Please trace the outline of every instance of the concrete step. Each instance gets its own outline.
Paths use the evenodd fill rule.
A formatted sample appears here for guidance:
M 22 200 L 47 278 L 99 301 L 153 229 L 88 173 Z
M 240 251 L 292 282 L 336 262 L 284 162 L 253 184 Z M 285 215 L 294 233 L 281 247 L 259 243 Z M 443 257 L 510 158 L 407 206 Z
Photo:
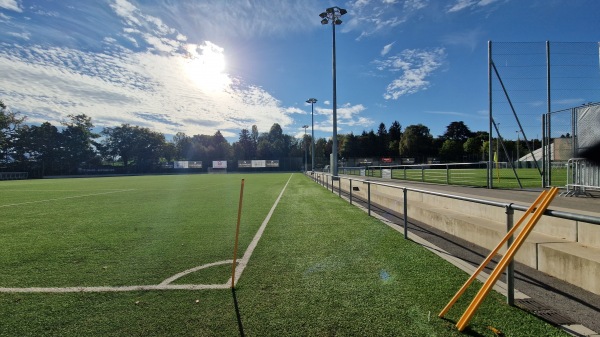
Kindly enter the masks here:
M 515 260 L 528 266 L 597 294 L 600 294 L 600 249 L 537 232 L 531 232 L 515 256 Z M 407 210 L 409 218 L 417 220 L 492 251 L 507 233 L 506 224 L 483 219 L 444 208 L 434 207 L 426 203 L 411 201 L 408 205 Z M 515 237 L 526 224 L 521 224 L 520 229 L 516 231 Z M 501 249 L 500 254 L 505 254 L 506 246 Z

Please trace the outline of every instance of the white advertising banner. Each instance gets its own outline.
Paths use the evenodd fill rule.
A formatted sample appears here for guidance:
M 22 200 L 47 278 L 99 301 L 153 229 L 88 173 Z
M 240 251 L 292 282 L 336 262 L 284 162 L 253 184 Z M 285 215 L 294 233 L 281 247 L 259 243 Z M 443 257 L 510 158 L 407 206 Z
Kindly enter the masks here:
M 188 167 L 188 161 L 175 161 L 174 164 L 174 168 L 177 169 L 187 169 Z
M 227 167 L 227 161 L 213 161 L 213 163 L 212 167 L 215 169 L 226 169 Z
M 266 167 L 266 164 L 265 160 L 252 160 L 252 167 L 255 168 L 262 168 Z

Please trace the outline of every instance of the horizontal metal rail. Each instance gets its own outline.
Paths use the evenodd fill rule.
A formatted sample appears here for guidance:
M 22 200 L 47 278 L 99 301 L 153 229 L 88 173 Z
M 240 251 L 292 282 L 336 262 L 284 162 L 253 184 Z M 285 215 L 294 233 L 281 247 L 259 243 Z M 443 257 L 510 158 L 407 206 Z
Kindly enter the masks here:
M 353 204 L 353 187 L 356 188 L 356 182 L 367 184 L 367 195 L 366 206 L 369 217 L 371 214 L 371 185 L 383 186 L 403 191 L 403 220 L 404 238 L 408 240 L 408 221 L 407 206 L 408 202 L 407 193 L 408 191 L 436 196 L 491 206 L 504 208 L 506 216 L 506 224 L 507 232 L 511 231 L 514 221 L 514 210 L 527 211 L 530 207 L 513 203 L 500 202 L 478 198 L 468 197 L 410 187 L 364 179 L 358 179 L 340 176 L 334 178 L 330 174 L 318 172 L 306 173 L 316 182 L 328 189 L 331 187 L 331 192 L 335 194 L 334 187 L 334 182 L 337 181 L 338 194 L 341 198 L 341 184 L 343 179 L 349 180 L 349 203 Z M 600 225 L 600 217 L 561 211 L 548 209 L 542 214 L 548 216 Z M 507 269 L 507 301 L 509 305 L 514 305 L 514 262 L 511 261 Z M 508 242 L 512 242 L 512 237 Z

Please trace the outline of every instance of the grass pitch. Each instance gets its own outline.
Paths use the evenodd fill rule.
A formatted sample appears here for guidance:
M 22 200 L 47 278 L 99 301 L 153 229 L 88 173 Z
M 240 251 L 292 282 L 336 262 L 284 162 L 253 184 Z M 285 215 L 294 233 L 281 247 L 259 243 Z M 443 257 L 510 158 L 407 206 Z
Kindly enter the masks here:
M 517 309 L 506 306 L 504 297 L 494 293 L 483 303 L 464 334 L 457 332 L 454 324 L 479 286 L 475 284 L 444 320 L 436 315 L 468 276 L 418 245 L 299 174 L 294 174 L 234 292 L 227 290 L 170 290 L 90 293 L 0 293 L 0 336 L 233 336 L 237 335 L 262 336 L 495 336 L 489 325 L 509 336 L 566 336 L 563 332 Z M 202 264 L 231 258 L 241 178 L 246 180 L 239 251 L 247 247 L 291 174 L 260 175 L 204 175 L 13 181 L 0 183 L 0 287 L 47 287 L 155 284 L 183 270 Z M 189 275 L 178 281 L 184 283 L 226 282 L 230 272 L 228 266 L 220 266 Z

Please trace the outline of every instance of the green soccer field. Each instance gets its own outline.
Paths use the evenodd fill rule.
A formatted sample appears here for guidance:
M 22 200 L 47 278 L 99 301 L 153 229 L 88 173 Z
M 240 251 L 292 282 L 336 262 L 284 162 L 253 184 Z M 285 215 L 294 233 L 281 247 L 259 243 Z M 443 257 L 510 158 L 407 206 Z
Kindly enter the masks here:
M 391 336 L 496 336 L 490 326 L 509 336 L 567 336 L 564 332 L 518 309 L 506 306 L 503 295 L 492 292 L 479 309 L 465 333 L 458 332 L 454 325 L 481 284 L 474 284 L 443 320 L 436 315 L 469 276 L 413 241 L 404 239 L 400 233 L 300 174 L 278 174 L 150 176 L 107 178 L 12 181 L 0 182 L 0 336 Z M 190 268 L 227 260 L 232 257 L 241 179 L 245 182 L 240 238 L 240 257 L 265 223 L 264 231 L 233 292 L 228 288 L 158 288 L 130 289 L 136 285 L 156 285 Z M 231 275 L 231 264 L 219 264 L 187 274 L 171 283 L 175 286 L 225 284 Z
M 401 170 L 403 169 L 396 169 L 392 171 L 392 178 L 396 179 L 440 184 L 461 185 L 481 187 L 487 187 L 488 182 L 487 169 L 434 169 L 425 170 L 417 169 Z M 493 171 L 492 183 L 494 188 L 540 188 L 542 185 L 542 179 L 538 170 L 534 168 L 519 168 L 514 170 L 509 168 L 503 168 Z M 562 187 L 566 185 L 567 179 L 567 172 L 566 168 L 552 168 L 552 177 L 551 186 Z M 372 173 L 375 177 L 381 177 L 381 170 L 373 170 Z M 358 174 L 358 171 L 353 173 Z
M 4 182 L 0 185 L 1 227 L 0 242 L 1 287 L 74 287 L 152 285 L 178 273 L 200 265 L 230 259 L 233 255 L 235 229 L 242 175 L 183 176 L 156 176 L 16 181 Z M 246 177 L 245 202 L 246 210 L 243 214 L 240 236 L 240 245 L 242 253 L 254 235 L 289 176 L 290 175 L 251 175 Z M 225 268 L 208 268 L 176 281 L 190 283 L 225 283 L 230 275 Z

